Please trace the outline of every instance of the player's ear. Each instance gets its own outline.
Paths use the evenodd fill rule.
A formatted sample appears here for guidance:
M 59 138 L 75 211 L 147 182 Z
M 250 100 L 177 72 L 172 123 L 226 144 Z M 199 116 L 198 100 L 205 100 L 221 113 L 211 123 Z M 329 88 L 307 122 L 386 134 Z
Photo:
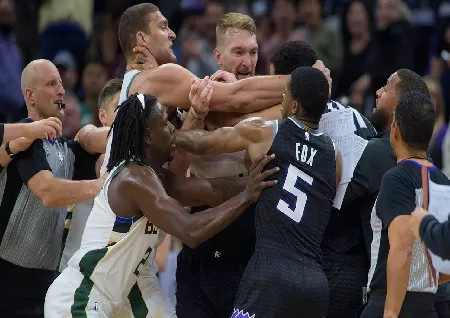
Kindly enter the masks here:
M 151 141 L 153 137 L 154 139 L 154 135 L 151 129 L 150 128 L 146 128 L 147 132 L 145 140 L 146 145 L 149 146 L 151 145 Z
M 298 113 L 298 110 L 299 106 L 297 102 L 295 100 L 294 102 L 293 100 L 292 105 L 291 115 L 294 115 Z
M 105 126 L 107 122 L 106 113 L 104 109 L 99 109 L 99 111 L 98 115 L 99 119 L 102 124 L 103 125 Z
M 136 33 L 136 46 L 148 47 L 147 46 L 147 36 L 143 33 L 145 32 L 140 31 Z
M 217 63 L 220 67 L 222 67 L 222 63 L 223 64 L 221 60 L 221 56 L 220 52 L 217 48 L 217 46 L 214 50 L 214 57 Z

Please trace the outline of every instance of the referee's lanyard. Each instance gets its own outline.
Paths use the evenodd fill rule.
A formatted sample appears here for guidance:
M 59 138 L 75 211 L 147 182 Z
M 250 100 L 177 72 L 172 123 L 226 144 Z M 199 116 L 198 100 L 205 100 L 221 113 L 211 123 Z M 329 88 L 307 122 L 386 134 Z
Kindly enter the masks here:
M 29 123 L 34 122 L 34 120 L 28 117 L 29 118 L 24 119 Z M 51 145 L 54 145 L 55 143 L 55 141 L 50 140 L 52 139 L 47 139 L 48 143 L 49 141 Z

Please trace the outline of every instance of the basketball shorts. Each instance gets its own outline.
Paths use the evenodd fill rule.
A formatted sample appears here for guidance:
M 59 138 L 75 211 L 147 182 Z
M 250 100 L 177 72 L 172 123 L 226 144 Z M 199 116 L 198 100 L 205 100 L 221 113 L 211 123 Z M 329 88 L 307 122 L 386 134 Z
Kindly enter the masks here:
M 45 318 L 83 317 L 92 318 L 118 318 L 147 317 L 176 318 L 174 310 L 163 293 L 159 283 L 155 284 L 154 277 L 148 278 L 142 278 L 141 282 L 135 284 L 131 290 L 129 296 L 125 299 L 121 305 L 114 305 L 91 281 L 86 279 L 80 272 L 68 266 L 52 284 L 47 293 L 45 303 Z
M 248 258 L 243 261 L 238 257 L 227 257 L 226 253 L 214 256 L 214 252 L 211 251 L 210 255 L 206 255 L 198 256 L 195 250 L 183 248 L 178 257 L 176 280 L 177 285 L 176 292 L 176 310 L 178 318 L 229 318 L 233 309 L 233 305 L 239 285 L 247 263 Z
M 328 281 L 319 264 L 313 260 L 294 253 L 290 253 L 271 248 L 262 249 L 258 247 L 251 258 L 245 271 L 237 294 L 231 318 L 266 318 L 280 317 L 287 318 L 321 318 L 326 317 L 329 299 Z

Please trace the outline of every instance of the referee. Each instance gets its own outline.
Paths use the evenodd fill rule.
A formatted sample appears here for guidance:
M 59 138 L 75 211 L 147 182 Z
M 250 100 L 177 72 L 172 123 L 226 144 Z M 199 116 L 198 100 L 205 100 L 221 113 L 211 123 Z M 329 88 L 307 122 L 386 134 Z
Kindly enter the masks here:
M 429 96 L 428 88 L 420 76 L 408 69 L 401 69 L 390 76 L 385 86 L 376 91 L 377 100 L 373 115 L 371 119 L 380 132 L 375 137 L 370 139 L 354 171 L 353 177 L 347 188 L 341 209 L 338 213 L 332 214 L 323 243 L 324 257 L 324 268 L 329 280 L 331 301 L 327 318 L 353 317 L 361 306 L 363 289 L 367 283 L 367 276 L 370 264 L 370 247 L 372 240 L 372 229 L 370 223 L 371 212 L 379 191 L 382 177 L 387 171 L 396 165 L 396 159 L 391 147 L 389 137 L 389 130 L 392 123 L 394 111 L 400 97 L 409 92 L 419 92 Z
M 400 97 L 394 116 L 390 132 L 391 145 L 397 158 L 397 165 L 386 173 L 383 178 L 378 198 L 372 213 L 371 223 L 373 230 L 373 237 L 371 253 L 371 267 L 369 273 L 369 301 L 361 317 L 365 318 L 378 317 L 397 317 L 420 318 L 437 317 L 434 306 L 434 293 L 436 293 L 438 276 L 430 265 L 427 255 L 420 240 L 416 239 L 410 229 L 409 221 L 418 201 L 422 199 L 422 183 L 421 170 L 425 167 L 430 179 L 437 184 L 450 185 L 448 178 L 427 160 L 427 151 L 433 130 L 435 117 L 434 108 L 429 96 L 420 93 L 410 92 Z
M 36 139 L 28 149 L 15 155 L 9 150 L 9 154 L 13 159 L 9 166 L 0 172 L 0 268 L 0 317 L 43 317 L 43 309 L 46 292 L 53 280 L 58 262 L 67 206 L 79 202 L 94 198 L 100 190 L 103 182 L 99 179 L 88 181 L 73 181 L 69 179 L 90 179 L 95 178 L 94 166 L 97 155 L 92 155 L 83 150 L 78 142 L 57 138 L 56 140 Z M 20 123 L 27 123 L 51 117 L 63 118 L 64 112 L 61 106 L 65 94 L 57 68 L 50 62 L 45 60 L 37 60 L 30 63 L 24 70 L 22 76 L 22 89 L 27 107 L 29 117 Z M 103 150 L 106 146 L 106 134 L 104 137 Z

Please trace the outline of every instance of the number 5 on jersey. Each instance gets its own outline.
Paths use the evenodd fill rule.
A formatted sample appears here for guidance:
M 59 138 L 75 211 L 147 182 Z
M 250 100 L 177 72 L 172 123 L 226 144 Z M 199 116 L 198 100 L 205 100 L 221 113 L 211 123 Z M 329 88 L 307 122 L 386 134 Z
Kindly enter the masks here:
M 277 207 L 278 210 L 286 215 L 293 220 L 298 223 L 301 221 L 303 215 L 307 200 L 307 195 L 296 187 L 297 178 L 300 178 L 311 187 L 314 179 L 293 165 L 289 165 L 287 175 L 283 187 L 283 189 L 296 197 L 295 209 L 293 210 L 289 208 L 289 204 L 281 199 L 279 201 Z

